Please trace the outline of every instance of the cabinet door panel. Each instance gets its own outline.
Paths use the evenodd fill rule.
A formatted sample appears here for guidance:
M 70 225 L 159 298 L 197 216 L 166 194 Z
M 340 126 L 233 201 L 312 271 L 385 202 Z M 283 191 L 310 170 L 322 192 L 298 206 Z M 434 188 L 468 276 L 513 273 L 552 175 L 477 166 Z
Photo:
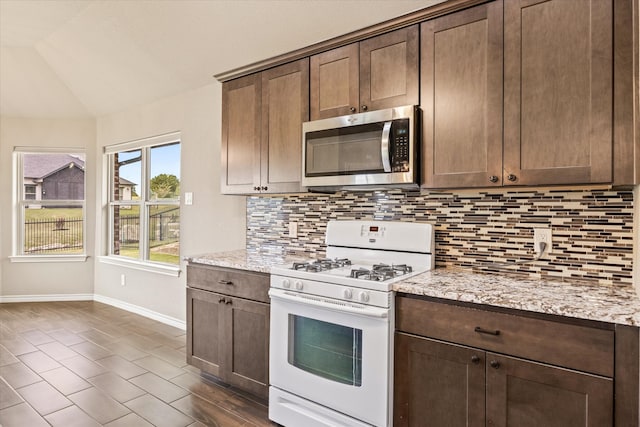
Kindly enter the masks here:
M 419 100 L 418 87 L 418 26 L 414 25 L 360 42 L 360 106 L 366 106 L 368 111 L 406 105 L 417 105 Z
M 610 182 L 612 177 L 612 6 L 609 0 L 559 0 L 543 1 L 522 0 L 505 2 L 505 136 L 504 159 L 505 174 L 513 174 L 517 178 L 504 183 L 519 185 Z
M 266 193 L 300 191 L 302 132 L 302 122 L 309 120 L 309 59 L 305 59 L 268 70 L 262 73 L 262 124 L 261 187 L 267 187 Z
M 222 84 L 222 128 L 221 163 L 222 167 L 221 176 L 221 193 L 250 193 L 255 191 L 254 187 L 259 185 L 260 179 L 260 147 L 261 117 L 261 81 L 259 75 L 251 75 Z
M 484 426 L 485 385 L 484 352 L 479 350 L 399 333 L 396 333 L 396 344 L 394 391 L 394 426 L 436 426 L 465 427 Z
M 422 43 L 421 68 L 421 104 L 423 112 L 423 186 L 435 188 L 492 186 L 502 184 L 502 1 L 496 1 L 423 23 L 421 30 Z
M 225 366 L 225 376 L 229 383 L 263 397 L 268 397 L 269 320 L 269 305 L 242 299 L 232 298 L 232 303 L 225 306 L 229 311 L 225 319 L 227 323 L 225 328 L 226 340 L 230 347 L 225 350 L 226 361 Z
M 613 380 L 611 379 L 494 354 L 487 352 L 487 423 L 497 427 L 504 426 L 535 427 L 539 426 L 552 427 L 601 427 L 612 426 L 613 414 Z
M 311 99 L 310 106 L 311 120 L 339 116 L 352 113 L 351 109 L 357 111 L 359 102 L 358 98 L 359 78 L 358 44 L 354 43 L 312 56 L 310 60 L 310 95 Z
M 219 301 L 223 295 L 187 288 L 187 359 L 188 363 L 216 376 L 220 375 L 221 356 L 220 352 L 221 328 L 221 310 L 223 306 Z

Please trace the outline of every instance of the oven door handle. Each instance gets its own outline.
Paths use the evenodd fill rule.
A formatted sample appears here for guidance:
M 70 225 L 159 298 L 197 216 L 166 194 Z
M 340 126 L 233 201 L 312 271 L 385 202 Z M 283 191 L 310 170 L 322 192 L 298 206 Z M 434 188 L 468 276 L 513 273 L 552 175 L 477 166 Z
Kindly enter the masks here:
M 383 166 L 384 172 L 391 172 L 390 153 L 390 133 L 392 124 L 391 120 L 384 123 L 381 140 L 381 155 Z
M 350 303 L 311 295 L 296 293 L 275 288 L 270 288 L 269 293 L 270 297 L 294 303 L 308 305 L 316 307 L 368 317 L 379 318 L 389 318 L 389 309 L 371 306 L 357 306 Z

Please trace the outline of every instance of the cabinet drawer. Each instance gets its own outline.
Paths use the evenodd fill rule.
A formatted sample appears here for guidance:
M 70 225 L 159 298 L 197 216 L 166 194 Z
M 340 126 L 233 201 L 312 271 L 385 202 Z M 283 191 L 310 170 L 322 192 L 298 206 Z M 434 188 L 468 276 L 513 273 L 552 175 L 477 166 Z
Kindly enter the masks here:
M 187 266 L 187 285 L 192 288 L 200 289 L 217 292 L 223 294 L 268 303 L 270 302 L 268 294 L 270 275 L 263 273 L 249 272 L 240 270 L 218 267 L 191 264 Z
M 396 328 L 402 331 L 506 354 L 597 374 L 612 377 L 614 365 L 614 331 L 531 318 L 411 298 L 398 297 L 396 309 Z

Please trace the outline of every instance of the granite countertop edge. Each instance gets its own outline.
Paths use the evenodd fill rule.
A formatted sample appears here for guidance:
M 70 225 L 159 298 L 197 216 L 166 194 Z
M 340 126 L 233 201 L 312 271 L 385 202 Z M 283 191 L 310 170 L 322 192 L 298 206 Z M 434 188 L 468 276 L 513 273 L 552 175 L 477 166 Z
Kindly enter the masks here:
M 491 306 L 610 323 L 634 326 L 640 326 L 640 297 L 638 291 L 631 286 L 608 285 L 568 279 L 546 279 L 499 273 L 482 273 L 460 268 L 437 268 L 428 272 L 397 282 L 393 286 L 393 290 L 401 293 Z M 268 274 L 273 266 L 289 264 L 294 261 L 308 260 L 314 255 L 306 253 L 286 253 L 280 250 L 252 251 L 242 249 L 238 250 L 199 255 L 184 258 L 190 263 L 231 268 Z

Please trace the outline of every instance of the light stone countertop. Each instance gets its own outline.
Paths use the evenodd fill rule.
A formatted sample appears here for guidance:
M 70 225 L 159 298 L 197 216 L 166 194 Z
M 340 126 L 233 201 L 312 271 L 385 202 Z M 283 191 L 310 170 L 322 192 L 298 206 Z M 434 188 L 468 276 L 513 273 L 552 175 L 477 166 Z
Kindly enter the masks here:
M 472 303 L 483 304 L 512 309 L 627 325 L 640 326 L 640 295 L 633 287 L 601 285 L 582 281 L 534 279 L 514 275 L 479 273 L 468 270 L 448 268 L 439 268 L 395 283 L 393 289 L 398 292 Z M 285 253 L 279 249 L 260 251 L 239 250 L 207 254 L 184 258 L 189 262 L 265 273 L 269 273 L 271 267 L 311 259 L 314 255 L 303 253 Z
M 309 260 L 313 256 L 303 253 L 286 253 L 280 250 L 249 251 L 249 250 L 242 249 L 238 250 L 205 254 L 185 258 L 186 262 L 231 268 L 264 273 L 270 273 L 271 267 L 280 265 L 289 264 L 295 261 Z
M 580 281 L 536 279 L 500 274 L 476 273 L 468 270 L 444 268 L 437 269 L 415 276 L 394 284 L 394 290 L 398 292 L 494 306 L 555 315 L 627 325 L 640 326 L 640 296 L 632 286 L 612 286 Z

